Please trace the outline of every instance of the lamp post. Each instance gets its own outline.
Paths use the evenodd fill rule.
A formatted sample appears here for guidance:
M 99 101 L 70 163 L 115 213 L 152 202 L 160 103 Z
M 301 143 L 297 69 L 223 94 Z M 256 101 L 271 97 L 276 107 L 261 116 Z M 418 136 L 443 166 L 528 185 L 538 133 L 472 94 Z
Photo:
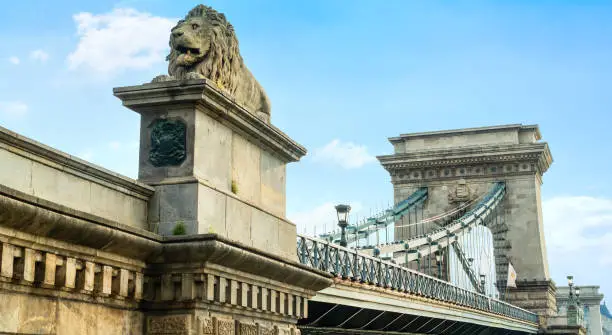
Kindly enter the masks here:
M 352 208 L 348 205 L 340 204 L 336 206 L 335 205 L 336 212 L 337 210 L 338 222 L 338 226 L 339 226 L 341 230 L 341 234 L 340 245 L 344 247 L 348 246 L 347 245 L 346 232 L 346 228 L 348 224 L 348 215 L 351 209 Z
M 573 288 L 573 277 L 572 275 L 568 275 L 567 277 L 569 290 L 569 296 L 568 305 L 572 304 L 574 303 Z
M 480 281 L 482 289 L 483 294 L 486 294 L 485 283 L 485 281 L 486 275 L 482 273 L 480 275 Z
M 583 320 L 582 310 L 581 310 L 579 298 L 580 294 L 580 287 L 574 287 L 573 276 L 567 276 L 569 289 L 569 296 L 568 300 L 567 313 L 568 325 L 581 325 Z
M 437 264 L 437 278 L 440 279 L 441 279 L 441 260 L 442 256 L 440 251 L 436 251 L 435 254 L 435 256 Z

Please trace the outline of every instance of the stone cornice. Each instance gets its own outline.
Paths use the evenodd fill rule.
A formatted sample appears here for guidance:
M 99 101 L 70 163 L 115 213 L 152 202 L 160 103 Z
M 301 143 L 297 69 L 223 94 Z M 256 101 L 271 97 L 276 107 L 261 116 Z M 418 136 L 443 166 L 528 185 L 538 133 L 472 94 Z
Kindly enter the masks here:
M 134 259 L 144 261 L 153 251 L 161 246 L 162 237 L 151 232 L 122 224 L 87 213 L 79 211 L 0 185 L 0 225 L 22 232 L 38 236 L 42 236 L 77 245 L 88 247 Z
M 18 134 L 0 126 L 0 146 L 9 151 L 15 154 L 23 156 L 46 165 L 60 167 L 66 172 L 74 174 L 94 182 L 116 189 L 122 190 L 126 193 L 139 196 L 140 198 L 147 199 L 154 193 L 154 188 L 88 162 L 60 151 Z
M 459 129 L 424 132 L 415 133 L 401 134 L 400 136 L 387 138 L 393 144 L 404 142 L 405 140 L 444 135 L 460 135 L 484 133 L 501 130 L 507 131 L 508 130 L 514 130 L 518 131 L 525 130 L 535 130 L 536 136 L 538 140 L 541 138 L 539 127 L 536 125 L 509 124 L 509 125 L 490 126 L 486 127 L 465 128 Z
M 277 281 L 287 283 L 300 287 L 306 287 L 316 291 L 332 285 L 331 274 L 313 269 L 297 262 L 291 262 L 276 255 L 265 252 L 222 237 L 216 234 L 201 234 L 188 236 L 171 236 L 165 237 L 162 251 L 158 256 L 151 259 L 151 263 L 211 263 L 248 273 L 259 275 Z
M 245 136 L 255 143 L 260 143 L 272 153 L 279 156 L 287 162 L 297 161 L 306 154 L 306 149 L 277 128 L 261 120 L 235 101 L 232 96 L 220 90 L 210 81 L 206 79 L 194 79 L 196 80 L 174 81 L 144 84 L 137 86 L 118 87 L 113 89 L 114 95 L 123 100 L 123 105 L 139 113 L 145 112 L 152 106 L 162 106 L 169 103 L 181 102 L 201 105 L 201 110 L 210 114 L 217 119 Z
M 181 263 L 211 263 L 234 268 L 241 271 L 266 278 L 309 289 L 331 285 L 330 275 L 276 255 L 229 240 L 215 234 L 198 235 L 175 237 L 163 237 L 157 234 L 108 220 L 86 213 L 77 211 L 0 185 L 0 226 L 37 236 L 42 236 L 71 244 L 92 248 L 109 253 L 145 262 L 153 266 L 161 261 Z
M 552 162 L 552 156 L 546 142 L 541 143 L 512 145 L 486 146 L 473 146 L 439 150 L 420 151 L 399 154 L 376 156 L 385 169 L 392 173 L 397 170 L 430 168 L 451 167 L 456 167 L 466 165 L 493 163 L 516 162 L 528 161 L 537 163 L 538 169 L 541 175 L 548 169 Z

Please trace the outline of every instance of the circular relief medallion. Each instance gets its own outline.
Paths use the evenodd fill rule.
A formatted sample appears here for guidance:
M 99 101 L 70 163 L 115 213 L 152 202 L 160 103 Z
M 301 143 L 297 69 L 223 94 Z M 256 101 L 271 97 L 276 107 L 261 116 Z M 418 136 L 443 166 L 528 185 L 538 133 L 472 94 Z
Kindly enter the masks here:
M 151 132 L 151 141 L 149 155 L 149 159 L 152 164 L 157 167 L 178 165 L 182 163 L 186 156 L 186 124 L 180 120 L 172 119 L 159 119 L 153 122 Z

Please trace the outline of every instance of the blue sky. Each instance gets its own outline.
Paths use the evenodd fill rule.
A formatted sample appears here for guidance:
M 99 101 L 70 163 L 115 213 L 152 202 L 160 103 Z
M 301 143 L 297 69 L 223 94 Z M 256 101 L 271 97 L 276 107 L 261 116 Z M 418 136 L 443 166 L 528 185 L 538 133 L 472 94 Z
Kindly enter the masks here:
M 549 142 L 555 162 L 544 178 L 543 193 L 545 224 L 551 273 L 558 284 L 565 284 L 565 274 L 573 273 L 578 284 L 597 284 L 612 299 L 612 194 L 610 168 L 612 85 L 612 3 L 605 1 L 467 1 L 263 1 L 216 1 L 206 3 L 225 13 L 237 31 L 244 60 L 271 97 L 273 123 L 309 149 L 308 156 L 288 168 L 288 214 L 302 229 L 333 224 L 333 203 L 350 202 L 362 216 L 392 201 L 390 177 L 372 156 L 393 152 L 387 137 L 409 132 L 515 123 L 539 124 L 545 141 Z M 139 118 L 112 96 L 112 87 L 143 83 L 166 71 L 167 30 L 196 3 L 187 1 L 128 0 L 124 1 L 24 1 L 5 4 L 0 14 L 0 125 L 133 178 L 136 174 Z

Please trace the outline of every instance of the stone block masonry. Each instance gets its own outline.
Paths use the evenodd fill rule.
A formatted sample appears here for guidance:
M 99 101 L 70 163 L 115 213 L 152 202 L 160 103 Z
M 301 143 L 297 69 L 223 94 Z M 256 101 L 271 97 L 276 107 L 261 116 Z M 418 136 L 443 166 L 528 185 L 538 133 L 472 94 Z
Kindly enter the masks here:
M 539 142 L 540 135 L 538 126 L 508 125 L 502 126 L 407 134 L 389 139 L 395 149 L 395 154 L 378 157 L 384 167 L 389 171 L 394 189 L 396 202 L 402 200 L 417 189 L 424 186 L 428 187 L 428 198 L 424 211 L 426 217 L 443 213 L 457 206 L 451 201 L 460 181 L 464 180 L 470 197 L 479 196 L 485 193 L 493 182 L 502 181 L 506 182 L 507 192 L 503 204 L 505 220 L 505 228 L 499 237 L 505 243 L 496 243 L 496 250 L 500 271 L 511 261 L 515 268 L 519 279 L 538 280 L 550 280 L 544 238 L 540 193 L 543 174 L 553 161 L 547 143 Z M 398 240 L 410 238 L 401 234 L 410 233 L 399 230 L 395 232 Z M 500 272 L 498 277 L 502 279 L 505 272 Z M 521 248 L 512 248 L 518 244 Z
M 0 155 L 3 159 L 0 176 L 0 333 L 33 334 L 300 334 L 295 323 L 308 315 L 308 300 L 318 291 L 332 284 L 329 275 L 296 263 L 296 228 L 285 217 L 285 164 L 302 156 L 306 151 L 271 125 L 251 115 L 203 79 L 190 82 L 168 82 L 116 91 L 130 107 L 142 111 L 145 126 L 141 154 L 140 181 L 134 181 L 40 144 L 4 129 L 0 129 Z M 174 236 L 173 227 L 179 222 L 184 224 L 186 235 Z M 175 106 L 183 112 L 169 115 Z
M 428 188 L 428 198 L 424 210 L 424 217 L 434 216 L 457 207 L 457 197 L 463 197 L 464 202 L 484 194 L 494 182 L 504 181 L 506 185 L 506 194 L 501 205 L 504 223 L 495 226 L 492 232 L 498 285 L 505 288 L 507 275 L 508 263 L 512 263 L 517 273 L 519 288 L 510 291 L 508 296 L 509 302 L 539 314 L 544 328 L 547 319 L 556 312 L 554 285 L 550 280 L 544 236 L 541 197 L 542 177 L 552 163 L 552 157 L 547 143 L 539 141 L 541 136 L 538 126 L 514 124 L 499 126 L 406 134 L 388 139 L 394 146 L 394 154 L 378 157 L 382 165 L 390 174 L 396 202 L 401 201 L 417 189 L 424 186 Z M 404 229 L 396 229 L 396 240 L 409 239 L 414 232 Z
M 141 114 L 141 121 L 139 181 L 155 187 L 156 191 L 149 206 L 149 221 L 152 230 L 164 235 L 171 235 L 177 224 L 185 225 L 187 234 L 215 233 L 256 248 L 269 250 L 295 260 L 295 225 L 285 218 L 285 197 L 286 164 L 298 160 L 307 151 L 278 129 L 248 112 L 206 79 L 195 80 L 154 83 L 115 89 L 115 95 L 122 99 L 124 105 Z

